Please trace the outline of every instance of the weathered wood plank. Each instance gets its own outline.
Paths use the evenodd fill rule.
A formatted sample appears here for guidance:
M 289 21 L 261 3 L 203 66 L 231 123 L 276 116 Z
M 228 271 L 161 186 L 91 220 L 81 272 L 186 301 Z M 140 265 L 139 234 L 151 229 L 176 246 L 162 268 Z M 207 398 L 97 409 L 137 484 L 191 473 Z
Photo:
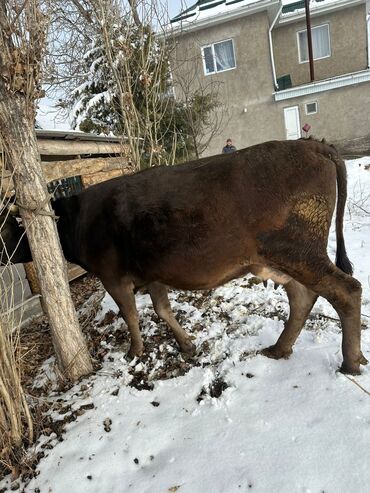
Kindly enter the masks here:
M 116 177 L 121 176 L 124 174 L 129 174 L 130 170 L 132 169 L 127 169 L 127 171 L 119 170 L 115 170 L 104 172 L 99 172 L 86 175 L 82 175 L 82 182 L 84 187 L 88 187 L 98 183 L 112 179 Z
M 95 154 L 113 155 L 123 153 L 125 149 L 125 147 L 119 143 L 100 142 L 88 141 L 59 140 L 47 139 L 37 139 L 37 146 L 40 154 L 45 156 L 54 155 L 72 155 Z
M 366 137 L 345 140 L 334 142 L 333 143 L 342 156 L 347 159 L 355 158 L 370 155 L 370 136 Z
M 81 267 L 75 264 L 70 264 L 69 262 L 68 267 L 68 278 L 69 282 L 70 282 L 87 273 L 86 272 L 86 271 Z
M 30 283 L 31 289 L 33 294 L 41 294 L 39 282 L 35 269 L 33 262 L 29 263 L 25 264 L 24 263 L 28 281 Z M 85 274 L 87 272 L 83 268 L 75 264 L 69 263 L 67 261 L 67 269 L 68 281 L 70 282 L 75 279 Z
M 121 157 L 104 157 L 106 158 L 98 157 L 100 158 L 77 159 L 62 161 L 42 162 L 42 167 L 45 178 L 47 182 L 59 179 L 72 177 L 73 176 L 81 176 L 93 174 L 99 172 L 109 172 L 113 170 L 125 170 L 129 171 L 131 167 L 125 158 Z
M 42 162 L 42 167 L 46 182 L 77 176 L 88 176 L 86 180 L 86 184 L 91 184 L 103 181 L 119 175 L 119 173 L 112 173 L 115 171 L 122 171 L 122 175 L 128 173 L 135 171 L 125 158 L 121 157 L 100 157 L 98 158 L 75 159 L 63 161 L 54 161 Z M 4 171 L 4 177 L 1 181 L 1 191 L 7 196 L 11 195 L 11 191 L 14 187 L 11 177 L 11 173 Z

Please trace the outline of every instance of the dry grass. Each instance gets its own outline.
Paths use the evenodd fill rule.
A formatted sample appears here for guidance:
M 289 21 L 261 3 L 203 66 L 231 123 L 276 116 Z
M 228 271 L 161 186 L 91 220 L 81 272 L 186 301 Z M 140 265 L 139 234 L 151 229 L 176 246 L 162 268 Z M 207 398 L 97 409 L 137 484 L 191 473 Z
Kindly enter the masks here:
M 19 335 L 20 327 L 13 310 L 15 303 L 14 283 L 17 277 L 17 271 L 9 268 L 11 261 L 7 261 L 6 268 L 0 267 L 0 404 L 0 477 L 4 471 L 14 471 L 15 465 L 19 463 L 23 455 L 24 446 L 33 442 L 33 421 L 24 390 L 21 383 L 22 373 L 22 361 L 20 356 Z M 1 186 L 0 215 L 0 247 L 2 265 L 9 259 L 3 245 L 2 235 L 9 198 L 12 194 L 12 188 L 11 173 L 7 172 L 2 164 L 5 160 L 4 146 L 0 137 L 0 182 Z
M 19 349 L 19 323 L 15 318 L 13 310 L 14 296 L 12 289 L 14 278 L 13 271 L 9 279 L 0 274 L 0 470 L 14 471 L 14 466 L 19 463 L 25 445 L 33 442 L 33 422 L 29 406 L 21 383 L 22 373 L 22 362 Z
M 34 427 L 33 418 L 27 396 L 22 383 L 24 367 L 20 343 L 20 318 L 14 310 L 15 305 L 23 299 L 23 291 L 16 300 L 15 286 L 19 278 L 18 270 L 11 264 L 8 253 L 4 247 L 3 240 L 4 226 L 8 213 L 8 207 L 12 201 L 13 190 L 12 173 L 5 170 L 3 163 L 7 161 L 7 155 L 5 151 L 5 145 L 0 135 L 0 184 L 1 188 L 0 201 L 0 259 L 3 267 L 0 267 L 0 477 L 4 474 L 10 472 L 17 476 L 17 469 L 23 458 L 25 449 L 34 440 Z
M 50 420 L 47 415 L 49 405 L 46 398 L 50 389 L 48 384 L 40 388 L 34 388 L 35 377 L 39 374 L 43 363 L 54 354 L 48 321 L 46 316 L 40 316 L 21 328 L 17 326 L 13 332 L 9 331 L 9 327 L 14 321 L 11 317 L 3 323 L 4 315 L 0 315 L 0 454 L 0 479 L 11 472 L 13 480 L 20 476 L 25 480 L 34 474 L 34 466 L 42 456 L 42 452 L 35 455 L 29 445 L 37 443 L 38 438 L 50 428 Z M 80 325 L 89 333 L 91 329 L 91 324 L 99 307 L 104 292 L 101 287 L 101 283 L 94 276 L 88 275 L 83 278 L 75 281 L 71 285 L 71 292 L 74 303 L 77 310 L 89 300 L 89 309 L 83 311 L 79 317 Z M 5 288 L 0 272 L 0 300 L 4 300 L 4 290 L 9 290 L 9 282 Z M 90 342 L 92 355 L 97 352 L 92 340 Z M 8 376 L 2 378 L 6 371 Z M 4 380 L 5 389 L 1 384 Z M 2 306 L 1 313 L 5 313 Z M 99 343 L 94 344 L 99 347 Z

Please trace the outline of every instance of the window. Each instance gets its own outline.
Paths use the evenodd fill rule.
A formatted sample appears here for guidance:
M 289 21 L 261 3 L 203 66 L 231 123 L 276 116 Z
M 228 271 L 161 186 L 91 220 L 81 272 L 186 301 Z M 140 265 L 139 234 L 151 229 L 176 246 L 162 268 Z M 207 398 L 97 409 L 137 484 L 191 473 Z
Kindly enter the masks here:
M 312 36 L 312 40 L 313 58 L 318 59 L 330 57 L 331 53 L 330 48 L 330 43 L 329 24 L 313 27 L 311 30 Z M 307 62 L 309 58 L 308 56 L 308 52 L 307 31 L 305 30 L 297 33 L 298 37 L 299 59 L 300 63 Z
M 305 104 L 306 115 L 314 114 L 317 113 L 318 109 L 318 106 L 316 101 L 314 102 L 310 102 Z
M 235 60 L 233 40 L 229 39 L 231 40 L 222 41 L 202 48 L 202 54 L 204 67 L 204 71 L 206 75 L 214 73 L 228 70 L 232 69 L 236 67 Z

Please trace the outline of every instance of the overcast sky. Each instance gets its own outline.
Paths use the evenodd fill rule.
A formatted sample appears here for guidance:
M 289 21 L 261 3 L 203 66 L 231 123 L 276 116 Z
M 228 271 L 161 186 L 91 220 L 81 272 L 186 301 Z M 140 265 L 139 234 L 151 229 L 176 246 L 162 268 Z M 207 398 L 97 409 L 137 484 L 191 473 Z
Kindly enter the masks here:
M 190 6 L 197 2 L 194 1 L 196 0 L 167 0 L 167 1 L 169 16 L 171 18 L 175 16 L 182 10 L 186 8 L 186 6 Z

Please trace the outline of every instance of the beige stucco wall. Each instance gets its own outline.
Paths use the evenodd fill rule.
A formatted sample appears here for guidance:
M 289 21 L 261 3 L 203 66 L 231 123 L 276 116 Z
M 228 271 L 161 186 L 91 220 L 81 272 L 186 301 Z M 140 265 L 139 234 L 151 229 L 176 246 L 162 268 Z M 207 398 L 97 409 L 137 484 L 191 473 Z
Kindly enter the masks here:
M 262 142 L 275 139 L 285 139 L 284 108 L 297 105 L 299 109 L 301 128 L 307 121 L 312 127 L 310 134 L 333 141 L 370 135 L 370 82 L 275 103 L 273 81 L 268 40 L 269 21 L 266 12 L 254 15 L 182 35 L 179 39 L 173 66 L 174 77 L 188 77 L 194 87 L 200 84 L 204 86 L 215 84 L 219 86 L 220 97 L 224 105 L 219 112 L 223 117 L 223 125 L 219 134 L 214 136 L 204 155 L 212 155 L 220 153 L 227 137 L 231 137 L 238 149 Z M 315 63 L 317 79 L 365 69 L 367 65 L 365 13 L 363 5 L 330 14 L 330 18 L 323 16 L 314 20 L 313 25 L 330 21 L 332 46 L 332 58 Z M 280 27 L 274 35 L 275 57 L 284 47 L 286 55 L 275 59 L 279 74 L 292 73 L 294 81 L 307 82 L 308 64 L 299 65 L 296 38 L 296 32 L 302 28 L 302 23 Z M 201 46 L 231 38 L 234 40 L 236 63 L 236 69 L 212 75 L 205 76 L 201 56 Z M 305 115 L 305 103 L 314 101 L 318 102 L 318 113 L 311 115 Z M 181 97 L 181 90 L 177 85 L 176 90 L 177 97 Z M 282 35 L 287 37 L 283 42 Z
M 220 133 L 213 138 L 210 146 L 205 155 L 220 153 L 227 137 L 231 137 L 239 149 L 262 141 L 275 138 L 278 134 L 276 114 L 272 113 L 274 106 L 272 95 L 274 89 L 268 41 L 268 31 L 269 25 L 267 13 L 264 12 L 206 29 L 186 34 L 181 36 L 176 52 L 176 61 L 174 65 L 174 77 L 188 77 L 194 81 L 194 87 L 198 84 L 205 86 L 214 84 L 219 90 L 219 95 L 224 107 L 219 110 L 223 113 L 222 127 Z M 231 38 L 234 42 L 236 69 L 226 71 L 211 75 L 204 75 L 201 53 L 201 46 Z M 181 97 L 181 91 L 177 86 L 176 91 L 177 96 Z
M 325 138 L 329 141 L 336 141 L 370 135 L 370 82 L 360 84 L 302 97 L 287 100 L 275 103 L 277 112 L 279 113 L 280 123 L 282 130 L 281 138 L 285 138 L 284 131 L 284 108 L 298 105 L 300 116 L 301 127 L 306 123 L 311 125 L 310 135 L 320 138 Z M 305 115 L 305 104 L 314 101 L 318 102 L 318 113 L 311 115 Z
M 366 25 L 366 11 L 364 4 L 325 14 L 312 17 L 312 27 L 328 23 L 330 35 L 331 55 L 332 56 L 314 61 L 315 80 L 325 79 L 345 73 L 356 72 L 367 68 L 367 61 L 366 40 L 367 36 Z M 305 19 L 297 23 L 283 25 L 273 30 L 273 40 L 277 77 L 290 74 L 293 86 L 299 85 L 310 81 L 309 62 L 299 63 L 298 41 L 297 33 L 306 29 Z

